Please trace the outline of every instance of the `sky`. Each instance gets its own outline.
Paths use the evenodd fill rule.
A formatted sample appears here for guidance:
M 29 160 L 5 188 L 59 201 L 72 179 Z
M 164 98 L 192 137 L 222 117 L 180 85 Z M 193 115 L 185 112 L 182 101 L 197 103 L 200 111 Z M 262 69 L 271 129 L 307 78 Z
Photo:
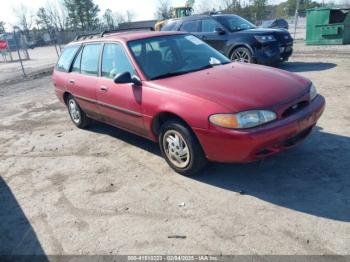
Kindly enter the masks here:
M 108 8 L 114 11 L 124 13 L 128 10 L 131 10 L 135 15 L 135 20 L 143 20 L 154 19 L 154 14 L 157 6 L 158 0 L 94 0 L 95 3 L 98 4 L 101 10 L 100 14 L 104 13 L 104 11 Z M 35 14 L 39 7 L 45 6 L 48 2 L 48 0 L 6 0 L 2 0 L 0 6 L 0 21 L 5 21 L 7 30 L 10 30 L 12 25 L 16 24 L 17 19 L 15 14 L 15 10 L 22 4 L 26 6 L 34 12 Z M 205 3 L 215 3 L 219 6 L 220 0 L 196 0 L 195 10 L 196 10 L 196 6 L 205 5 Z M 183 5 L 187 0 L 170 0 L 172 6 L 179 6 Z M 284 0 L 269 0 L 269 3 L 278 3 Z M 60 0 L 49 0 L 49 1 L 62 1 Z M 333 2 L 338 2 L 342 0 L 337 0 Z

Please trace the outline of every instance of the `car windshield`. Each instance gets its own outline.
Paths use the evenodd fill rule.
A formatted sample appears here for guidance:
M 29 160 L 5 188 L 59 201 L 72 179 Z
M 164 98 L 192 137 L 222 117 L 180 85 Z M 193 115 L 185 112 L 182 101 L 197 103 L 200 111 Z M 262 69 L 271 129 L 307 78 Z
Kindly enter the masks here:
M 223 55 L 196 37 L 191 35 L 183 34 L 173 35 L 161 36 L 137 40 L 129 41 L 128 45 L 136 61 L 148 79 L 152 80 L 174 76 L 201 70 L 224 64 L 230 63 L 231 61 Z
M 233 32 L 243 30 L 251 29 L 256 28 L 256 26 L 248 21 L 238 16 L 234 15 L 229 15 L 231 16 L 218 16 L 217 19 L 218 20 L 223 24 L 231 31 Z

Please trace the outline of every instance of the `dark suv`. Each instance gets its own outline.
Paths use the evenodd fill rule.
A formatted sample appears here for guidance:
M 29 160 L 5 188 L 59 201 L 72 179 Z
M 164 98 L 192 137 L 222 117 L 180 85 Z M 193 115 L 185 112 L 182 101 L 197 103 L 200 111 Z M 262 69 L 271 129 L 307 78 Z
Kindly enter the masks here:
M 292 53 L 293 49 L 293 40 L 288 31 L 280 29 L 259 29 L 253 24 L 237 15 L 227 15 L 221 15 L 201 16 L 193 16 L 170 20 L 163 26 L 162 31 L 185 31 L 189 32 L 203 40 L 216 49 L 228 57 L 233 61 L 237 61 L 250 63 L 269 64 L 275 64 L 279 62 L 288 60 Z

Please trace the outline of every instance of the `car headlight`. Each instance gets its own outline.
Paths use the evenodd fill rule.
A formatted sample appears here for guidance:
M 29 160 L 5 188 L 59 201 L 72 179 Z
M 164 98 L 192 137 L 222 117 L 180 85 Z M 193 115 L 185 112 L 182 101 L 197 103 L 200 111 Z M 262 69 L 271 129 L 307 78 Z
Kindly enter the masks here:
M 214 125 L 226 128 L 238 129 L 242 129 L 247 128 L 258 126 L 269 122 L 274 120 L 278 117 L 275 112 L 264 110 L 249 110 L 251 111 L 246 111 L 233 114 L 215 114 L 210 116 L 209 119 L 210 123 L 214 124 Z
M 257 41 L 261 43 L 265 43 L 269 42 L 276 41 L 276 38 L 272 35 L 256 35 L 254 36 Z
M 317 95 L 317 91 L 314 85 L 312 83 L 309 90 L 309 101 L 311 102 Z

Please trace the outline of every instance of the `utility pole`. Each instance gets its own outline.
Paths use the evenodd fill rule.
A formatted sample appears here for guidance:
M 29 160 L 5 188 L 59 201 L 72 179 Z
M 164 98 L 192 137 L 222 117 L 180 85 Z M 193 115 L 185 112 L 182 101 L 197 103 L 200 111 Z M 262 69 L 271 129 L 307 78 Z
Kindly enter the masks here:
M 297 1 L 296 4 L 295 16 L 294 21 L 294 40 L 295 42 L 296 32 L 298 17 L 298 13 L 300 0 L 295 0 Z
M 22 61 L 22 58 L 21 57 L 19 48 L 20 48 L 17 41 L 16 36 L 16 29 L 20 30 L 19 29 L 19 27 L 15 26 L 14 28 L 13 35 L 16 49 L 17 49 L 18 56 L 20 63 L 22 71 L 24 78 L 28 77 L 26 75 Z

